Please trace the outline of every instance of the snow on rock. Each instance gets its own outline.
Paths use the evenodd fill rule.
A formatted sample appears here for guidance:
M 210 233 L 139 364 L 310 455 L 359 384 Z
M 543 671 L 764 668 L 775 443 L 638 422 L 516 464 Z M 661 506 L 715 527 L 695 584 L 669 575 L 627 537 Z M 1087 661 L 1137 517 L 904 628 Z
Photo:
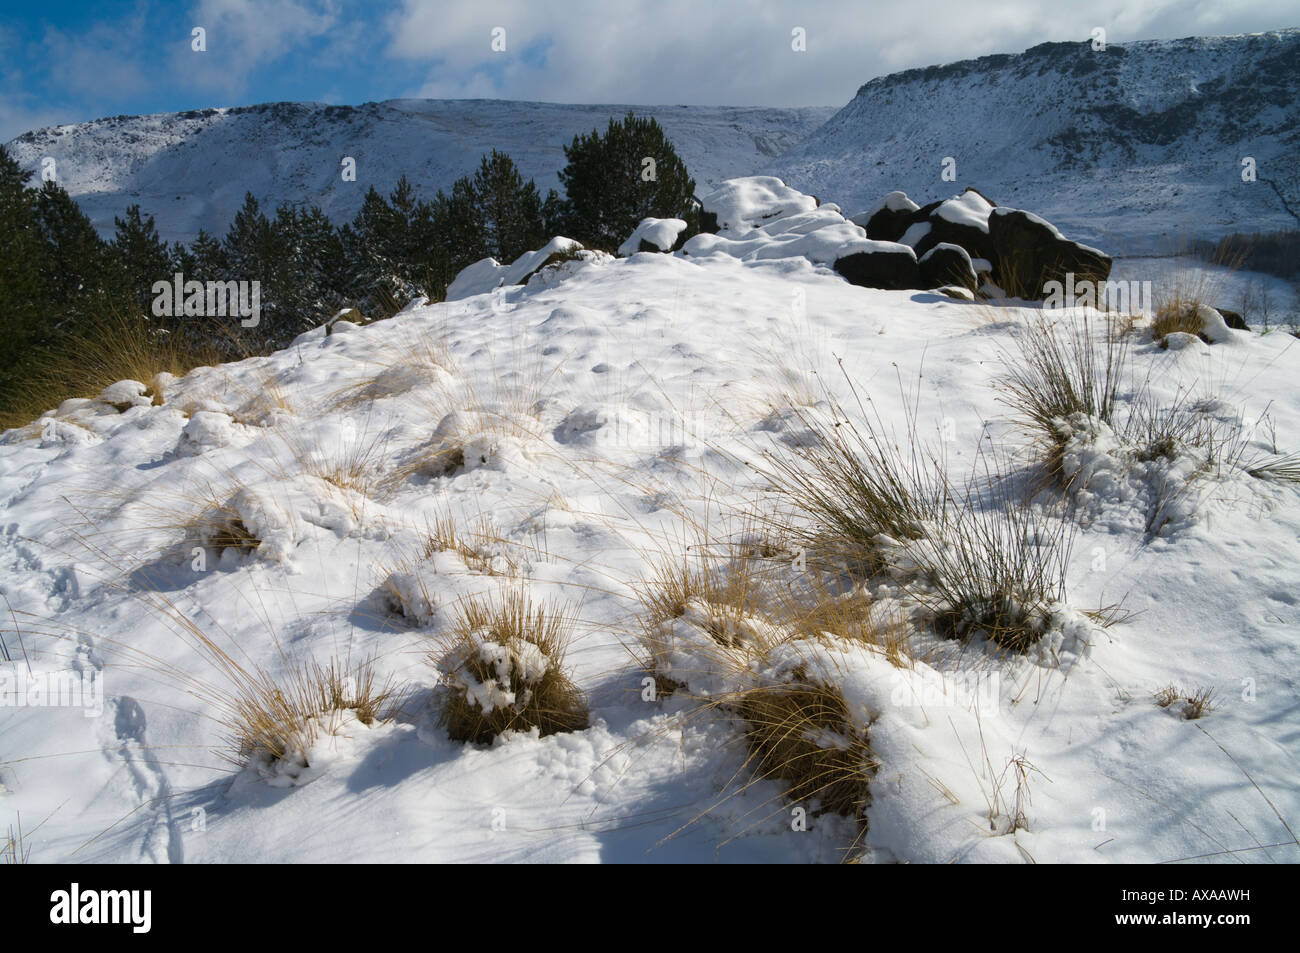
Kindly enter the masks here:
M 818 203 L 816 199 L 786 185 L 781 179 L 771 176 L 751 176 L 726 180 L 718 189 L 701 198 L 702 219 L 710 224 L 706 230 L 732 231 L 741 234 L 786 216 L 815 209 Z
M 183 429 L 178 447 L 178 452 L 191 455 L 198 455 L 213 449 L 227 447 L 236 441 L 238 431 L 242 429 L 226 413 L 210 411 L 199 411 L 192 414 Z
M 681 250 L 686 256 L 700 258 L 719 254 L 745 261 L 771 260 L 803 257 L 816 264 L 830 264 L 838 259 L 856 252 L 876 250 L 883 244 L 870 242 L 861 228 L 841 219 L 837 222 L 822 224 L 814 230 L 787 234 L 782 231 L 754 230 L 741 239 L 732 239 L 723 234 L 702 233 L 689 240 Z
M 915 214 L 921 210 L 919 206 L 902 191 L 891 191 L 884 196 L 869 210 L 854 216 L 850 219 L 853 223 L 864 227 L 869 238 L 880 240 L 898 241 L 911 223 Z
M 1207 305 L 1198 303 L 1196 307 L 1196 316 L 1201 324 L 1200 334 L 1211 343 L 1220 343 L 1233 340 L 1233 334 L 1224 317 L 1219 311 Z
M 147 406 L 152 403 L 152 399 L 148 394 L 148 387 L 139 381 L 123 380 L 106 387 L 101 393 L 98 399 L 102 402 L 109 405 L 122 412 L 134 407 Z
M 865 240 L 849 248 L 834 263 L 835 271 L 852 284 L 862 287 L 895 290 L 919 288 L 920 281 L 918 265 L 914 249 L 905 244 L 890 242 Z
M 917 211 L 919 207 L 904 191 L 894 190 L 883 196 L 871 210 L 862 214 L 869 220 L 876 212 L 885 211 L 897 213 L 904 212 L 908 213 Z
M 600 250 L 579 249 L 571 257 L 567 256 L 560 260 L 545 264 L 527 278 L 525 287 L 531 292 L 553 288 L 589 266 L 599 266 L 615 260 L 616 256 Z
M 935 211 L 934 214 L 950 223 L 972 227 L 987 233 L 989 229 L 988 221 L 994 206 L 978 192 L 969 188 L 959 196 L 942 202 Z
M 932 224 L 927 221 L 922 221 L 911 224 L 898 240 L 898 243 L 906 245 L 915 248 L 932 231 Z
M 878 244 L 869 241 L 863 228 L 847 220 L 837 206 L 829 203 L 819 207 L 815 199 L 787 188 L 778 180 L 766 176 L 730 180 L 720 189 L 703 200 L 705 210 L 718 209 L 719 229 L 716 233 L 705 230 L 682 245 L 681 254 L 691 258 L 705 258 L 718 255 L 748 261 L 804 258 L 814 264 L 831 265 L 838 259 L 857 253 L 879 250 Z
M 486 258 L 468 266 L 459 273 L 447 289 L 446 300 L 453 301 L 480 294 L 489 293 L 498 288 L 521 284 L 553 259 L 559 260 L 582 250 L 582 244 L 570 238 L 555 237 L 540 249 L 526 252 L 509 265 L 501 265 L 492 258 Z
M 676 218 L 662 219 L 649 217 L 642 220 L 632 234 L 618 249 L 618 256 L 626 257 L 638 252 L 656 250 L 662 252 L 672 251 L 678 240 L 678 236 L 688 227 L 684 220 Z
M 926 288 L 938 288 L 955 285 L 973 293 L 979 286 L 979 278 L 970 256 L 964 247 L 950 243 L 942 242 L 937 244 L 919 258 L 918 271 L 921 285 Z
M 1103 282 L 1110 275 L 1112 258 L 1095 248 L 1068 239 L 1053 225 L 1034 213 L 1002 206 L 994 209 L 988 218 L 988 238 L 991 254 L 985 256 L 982 249 L 975 249 L 977 257 L 991 257 L 999 283 L 1028 299 L 1044 299 L 1049 296 L 1048 285 L 1054 282 L 1065 283 L 1071 273 L 1076 281 Z

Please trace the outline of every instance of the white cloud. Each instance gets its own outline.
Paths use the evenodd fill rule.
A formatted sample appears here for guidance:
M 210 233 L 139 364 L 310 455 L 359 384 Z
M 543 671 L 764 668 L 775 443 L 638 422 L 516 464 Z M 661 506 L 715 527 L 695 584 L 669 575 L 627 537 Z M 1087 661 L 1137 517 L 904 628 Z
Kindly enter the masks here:
M 201 0 L 187 13 L 176 16 L 176 43 L 168 60 L 177 80 L 187 85 L 220 91 L 231 96 L 244 93 L 256 71 L 278 59 L 295 46 L 330 32 L 339 24 L 338 4 L 329 0 Z M 190 38 L 195 27 L 205 30 L 206 51 L 198 52 L 191 49 Z
M 833 0 L 754 4 L 730 0 L 658 0 L 652 3 L 611 3 L 606 0 L 570 0 L 558 5 L 509 0 L 441 5 L 408 0 L 383 23 L 388 35 L 387 55 L 414 63 L 428 62 L 425 81 L 408 94 L 435 97 L 477 96 L 574 102 L 704 103 L 744 105 L 842 104 L 866 79 L 899 69 L 952 61 L 995 52 L 1014 52 L 1047 40 L 1087 39 L 1095 26 L 1105 27 L 1110 41 L 1277 28 L 1300 18 L 1300 3 L 1275 0 L 1243 8 L 1208 0 L 1171 0 L 1161 3 L 1114 0 L 1077 7 L 1052 0 L 1020 0 L 1012 3 L 974 4 L 966 0 L 849 3 Z M 524 63 L 522 52 L 541 40 L 549 41 L 545 65 Z M 492 53 L 490 30 L 496 25 L 507 28 L 507 53 Z M 790 30 L 797 25 L 807 30 L 807 53 L 790 49 Z

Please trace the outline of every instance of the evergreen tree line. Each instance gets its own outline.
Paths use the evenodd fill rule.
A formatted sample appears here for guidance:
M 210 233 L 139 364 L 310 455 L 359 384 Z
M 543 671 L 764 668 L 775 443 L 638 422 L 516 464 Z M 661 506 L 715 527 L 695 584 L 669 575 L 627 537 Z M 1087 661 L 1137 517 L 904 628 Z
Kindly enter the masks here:
M 317 206 L 285 203 L 268 213 L 250 192 L 222 239 L 202 230 L 189 245 L 162 242 L 152 217 L 133 204 L 116 220 L 112 239 L 102 239 L 68 193 L 53 181 L 36 186 L 0 146 L 0 307 L 6 333 L 0 336 L 0 411 L 12 408 L 14 386 L 41 364 L 34 355 L 69 354 L 93 342 L 108 316 L 134 323 L 143 335 L 159 336 L 229 358 L 276 349 L 345 306 L 370 317 L 387 316 L 418 295 L 439 301 L 459 270 L 487 256 L 507 263 L 558 234 L 577 239 L 587 247 L 613 251 L 644 217 L 684 217 L 694 225 L 694 183 L 656 120 L 629 116 L 611 121 L 605 134 L 578 135 L 564 150 L 567 164 L 559 176 L 565 195 L 552 190 L 543 198 L 533 181 L 524 181 L 510 156 L 495 150 L 483 157 L 477 170 L 429 199 L 421 199 L 404 175 L 386 197 L 370 186 L 354 220 L 336 227 Z M 187 281 L 259 281 L 261 318 L 256 328 L 242 328 L 237 317 L 155 316 L 153 283 L 170 280 L 179 271 Z

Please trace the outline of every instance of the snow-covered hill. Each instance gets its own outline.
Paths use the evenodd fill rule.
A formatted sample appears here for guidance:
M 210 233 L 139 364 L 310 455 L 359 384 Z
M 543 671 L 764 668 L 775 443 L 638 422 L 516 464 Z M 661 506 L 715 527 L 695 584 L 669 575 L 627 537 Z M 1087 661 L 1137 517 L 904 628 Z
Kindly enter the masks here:
M 353 217 L 371 184 L 386 195 L 403 173 L 426 197 L 476 169 L 480 157 L 494 148 L 510 154 L 526 178 L 533 177 L 543 191 L 558 186 L 557 174 L 565 164 L 562 148 L 577 134 L 605 129 L 610 118 L 621 118 L 631 109 L 660 120 L 703 193 L 728 177 L 747 174 L 798 143 L 834 113 L 834 107 L 773 109 L 683 106 L 642 107 L 532 103 L 497 101 L 396 100 L 359 106 L 283 103 L 144 116 L 122 116 L 32 131 L 14 139 L 8 146 L 23 167 L 39 174 L 42 158 L 54 157 L 58 178 L 101 231 L 112 231 L 113 218 L 134 202 L 154 216 L 165 240 L 190 240 L 200 227 L 221 235 L 250 190 L 265 206 L 287 201 L 317 204 L 338 223 Z M 356 159 L 356 182 L 343 182 L 340 163 L 346 155 Z
M 921 203 L 948 196 L 955 183 L 940 180 L 945 157 L 956 160 L 956 186 L 976 186 L 998 202 L 1034 209 L 1079 238 L 1118 253 L 1174 251 L 1190 237 L 1215 237 L 1227 231 L 1298 227 L 1300 211 L 1300 29 L 1254 35 L 1110 44 L 1095 52 L 1090 42 L 1042 44 L 1017 55 L 997 55 L 879 77 L 865 84 L 850 103 L 802 144 L 764 168 L 793 186 L 839 204 L 851 213 L 869 207 L 890 189 L 902 189 Z M 1255 159 L 1258 180 L 1244 183 L 1242 159 Z
M 1235 464 L 1300 447 L 1299 347 L 1285 332 L 1173 336 L 1164 349 L 1141 322 L 1128 332 L 1131 364 L 1117 414 L 1163 408 L 1190 428 L 1129 454 L 1118 431 L 1079 428 L 1062 453 L 1078 491 L 1069 510 L 1010 417 L 1001 376 L 1025 364 L 1016 345 L 1042 311 L 851 286 L 794 236 L 831 214 L 801 195 L 746 243 L 702 235 L 695 252 L 566 260 L 519 283 L 359 327 L 344 321 L 306 333 L 284 352 L 143 384 L 119 383 L 94 400 L 74 400 L 0 441 L 0 637 L 0 832 L 21 817 L 33 861 L 736 861 L 1103 862 L 1298 860 L 1300 648 L 1296 558 L 1300 505 L 1295 482 L 1263 479 Z M 860 562 L 832 571 L 833 591 L 769 517 L 792 501 L 771 492 L 774 461 L 794 461 L 830 397 L 861 427 L 874 418 L 905 440 L 908 420 L 955 486 L 975 474 L 980 491 L 957 502 L 967 522 L 925 523 L 917 545 L 876 535 L 887 567 L 864 577 Z M 525 592 L 537 605 L 567 606 L 575 622 L 567 664 L 591 708 L 587 727 L 554 734 L 507 732 L 490 745 L 455 742 L 440 722 L 435 658 L 454 644 L 462 600 Z M 835 687 L 847 715 L 796 737 L 824 752 L 870 750 L 864 837 L 852 819 L 788 800 L 777 781 L 752 779 L 745 738 L 754 717 L 730 685 L 777 685 L 792 677 Z M 980 632 L 958 641 L 914 600 L 932 582 L 907 559 L 938 560 L 964 540 L 965 554 L 1023 552 L 1065 580 L 1026 652 L 1003 651 Z M 410 691 L 394 720 L 364 723 L 352 712 L 357 683 L 329 696 L 310 744 L 229 764 L 226 733 L 250 684 L 287 686 L 306 659 L 350 668 L 366 658 Z M 748 584 L 693 591 L 656 623 L 643 596 L 666 566 L 691 573 L 714 565 Z M 812 601 L 811 629 L 784 629 L 782 604 L 751 593 Z M 1102 314 L 1068 315 L 1101 354 Z M 1194 721 L 1184 716 L 1187 695 L 1213 689 L 1213 704 Z M 665 649 L 651 678 L 639 636 L 649 630 Z M 988 538 L 960 535 L 983 525 L 1003 528 Z
M 704 192 L 730 177 L 765 171 L 856 214 L 897 188 L 923 203 L 973 184 L 1001 203 L 1035 209 L 1079 237 L 1119 254 L 1174 252 L 1194 237 L 1214 237 L 1235 229 L 1296 228 L 1300 218 L 1300 29 L 1258 35 L 1115 43 L 1095 52 L 1090 42 L 1044 44 L 1016 55 L 997 55 L 874 78 L 842 109 L 819 107 L 783 109 L 682 106 L 633 107 L 661 121 Z M 371 183 L 385 193 L 403 173 L 424 193 L 447 187 L 492 147 L 506 151 L 544 189 L 556 186 L 563 145 L 630 107 L 492 101 L 396 100 L 355 106 L 285 103 L 145 116 L 122 116 L 28 132 L 8 144 L 25 168 L 37 170 L 43 157 L 55 158 L 60 180 L 103 231 L 133 201 L 155 215 L 164 238 L 186 240 L 201 226 L 220 233 L 249 190 L 271 206 L 282 201 L 315 202 L 337 221 L 351 217 Z M 339 163 L 345 155 L 357 159 L 357 182 L 342 182 Z M 1256 182 L 1242 181 L 1243 158 L 1255 160 Z M 940 179 L 948 157 L 956 160 L 956 182 Z

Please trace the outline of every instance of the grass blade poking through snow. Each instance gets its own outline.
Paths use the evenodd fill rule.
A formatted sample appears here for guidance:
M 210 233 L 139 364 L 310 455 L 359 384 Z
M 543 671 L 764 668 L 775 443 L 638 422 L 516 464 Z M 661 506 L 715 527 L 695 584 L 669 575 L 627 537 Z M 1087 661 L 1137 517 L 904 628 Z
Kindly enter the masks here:
M 768 453 L 770 480 L 796 514 L 779 528 L 783 534 L 806 543 L 809 558 L 818 553 L 856 573 L 892 575 L 927 610 L 940 634 L 963 639 L 981 633 L 1003 648 L 1020 651 L 1037 641 L 1045 630 L 1054 603 L 1062 598 L 1072 522 L 1019 497 L 986 459 L 983 486 L 973 480 L 961 487 L 952 485 L 941 458 L 918 440 L 914 403 L 909 409 L 905 443 L 900 443 L 875 414 L 869 415 L 859 398 L 860 417 L 854 421 L 832 400 L 828 412 L 799 412 L 806 433 L 790 458 Z M 1089 383 L 1089 400 L 1114 401 L 1105 369 Z M 1045 360 L 1067 362 L 1067 351 L 1043 351 Z
M 918 440 L 914 408 L 907 420 L 907 431 L 901 439 L 883 424 L 874 408 L 870 417 L 859 397 L 860 421 L 854 421 L 839 402 L 832 399 L 819 409 L 796 408 L 794 413 L 803 430 L 792 455 L 765 454 L 770 483 L 791 503 L 800 521 L 775 517 L 777 534 L 801 543 L 807 554 L 818 554 L 831 561 L 876 573 L 890 561 L 883 549 L 895 541 L 921 538 L 926 524 L 942 521 L 951 499 L 940 461 Z
M 1120 391 L 1126 377 L 1129 338 L 1121 332 L 1117 318 L 1105 315 L 1100 344 L 1087 312 L 1055 322 L 1042 315 L 1033 316 L 1016 336 L 1016 353 L 1004 355 L 1006 370 L 1001 379 L 1006 401 L 1029 432 L 1038 437 L 1046 448 L 1048 474 L 1057 482 L 1065 482 L 1062 460 L 1066 445 L 1075 431 L 1068 423 L 1076 414 L 1114 426 Z

